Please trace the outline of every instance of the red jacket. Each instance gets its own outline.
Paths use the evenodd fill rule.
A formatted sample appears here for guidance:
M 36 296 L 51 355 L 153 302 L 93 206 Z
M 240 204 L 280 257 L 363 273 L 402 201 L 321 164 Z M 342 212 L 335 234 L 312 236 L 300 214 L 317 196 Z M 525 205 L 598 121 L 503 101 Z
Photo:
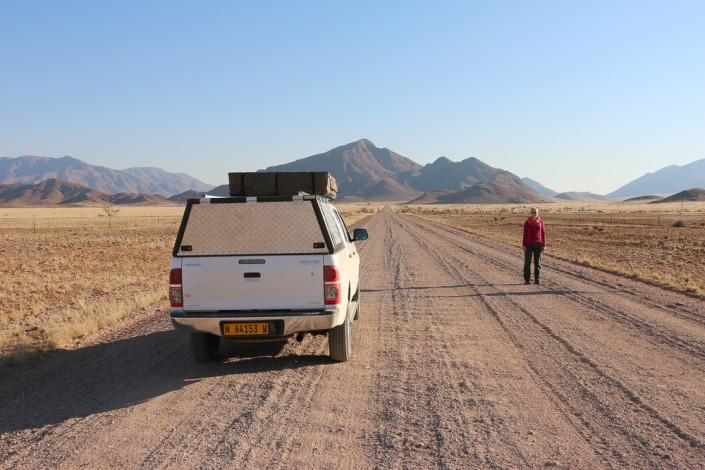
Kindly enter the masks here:
M 531 218 L 525 222 L 524 226 L 524 230 L 522 246 L 529 244 L 542 244 L 544 249 L 546 245 L 545 230 L 544 224 L 542 219 L 538 219 L 538 223 L 532 222 Z

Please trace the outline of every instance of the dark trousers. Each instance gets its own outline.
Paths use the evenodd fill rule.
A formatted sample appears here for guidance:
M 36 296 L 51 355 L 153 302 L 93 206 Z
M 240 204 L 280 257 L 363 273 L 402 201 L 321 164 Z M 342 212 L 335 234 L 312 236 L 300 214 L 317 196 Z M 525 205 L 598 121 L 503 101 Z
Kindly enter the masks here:
M 527 244 L 526 247 L 524 263 L 524 277 L 525 281 L 529 281 L 531 276 L 531 271 L 530 271 L 532 255 L 534 259 L 534 277 L 537 282 L 540 278 L 540 274 L 541 266 L 540 261 L 541 255 L 543 248 L 542 244 Z

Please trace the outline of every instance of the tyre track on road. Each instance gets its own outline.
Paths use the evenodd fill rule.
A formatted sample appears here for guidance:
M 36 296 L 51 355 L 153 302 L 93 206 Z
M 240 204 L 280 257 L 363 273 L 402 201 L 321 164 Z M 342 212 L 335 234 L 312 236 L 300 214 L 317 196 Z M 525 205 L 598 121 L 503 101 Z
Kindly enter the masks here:
M 441 298 L 429 297 L 428 293 L 446 289 L 450 294 L 459 288 L 450 283 L 447 288 L 435 289 L 433 282 L 447 280 L 437 278 L 437 272 L 424 252 L 390 213 L 384 215 L 387 228 L 382 255 L 390 277 L 391 305 L 382 303 L 381 307 L 391 309 L 391 314 L 381 317 L 390 348 L 382 348 L 380 384 L 387 384 L 378 389 L 379 421 L 400 424 L 382 428 L 378 436 L 379 459 L 387 464 L 384 468 L 414 467 L 449 468 L 456 466 L 480 466 L 500 460 L 489 450 L 498 444 L 497 428 L 506 425 L 500 413 L 494 412 L 489 401 L 481 399 L 482 391 L 475 388 L 475 372 L 465 357 L 467 334 L 471 330 L 467 318 L 462 318 L 465 306 L 461 303 L 449 307 Z M 504 441 L 504 462 L 525 462 L 522 452 Z

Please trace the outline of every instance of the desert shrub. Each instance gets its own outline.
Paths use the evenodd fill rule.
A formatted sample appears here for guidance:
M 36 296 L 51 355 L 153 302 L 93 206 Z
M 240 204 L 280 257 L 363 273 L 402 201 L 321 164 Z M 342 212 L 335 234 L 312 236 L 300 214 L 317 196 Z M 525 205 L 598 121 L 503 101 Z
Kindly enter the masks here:
M 672 224 L 672 227 L 681 228 L 686 226 L 684 222 L 681 220 L 679 220 Z

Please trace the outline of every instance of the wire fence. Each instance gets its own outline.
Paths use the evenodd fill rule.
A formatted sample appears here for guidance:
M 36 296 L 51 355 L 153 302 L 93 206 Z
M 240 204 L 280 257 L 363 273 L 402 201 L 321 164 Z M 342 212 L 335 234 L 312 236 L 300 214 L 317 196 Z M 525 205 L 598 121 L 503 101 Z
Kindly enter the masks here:
M 617 225 L 648 226 L 662 226 L 660 227 L 684 225 L 682 226 L 705 226 L 705 213 L 683 213 L 643 214 L 607 213 L 597 214 L 594 213 L 590 214 L 579 214 L 563 215 L 557 216 L 553 214 L 545 215 L 545 219 L 551 219 L 555 223 L 570 223 Z
M 36 232 L 61 229 L 83 229 L 88 230 L 118 228 L 155 227 L 173 227 L 178 228 L 182 216 L 163 215 L 165 216 L 130 216 L 122 217 L 118 216 L 76 217 L 0 217 L 0 229 L 23 230 L 28 230 Z
M 583 212 L 575 211 L 571 212 L 547 211 L 541 212 L 541 216 L 547 223 L 567 225 L 578 225 L 645 226 L 652 226 L 669 227 L 674 226 L 705 227 L 705 210 L 678 212 L 627 212 L 623 211 L 617 212 Z M 499 222 L 509 222 L 521 224 L 526 220 L 527 214 L 500 210 L 467 210 L 461 207 L 456 209 L 426 207 L 422 208 L 414 208 L 406 207 L 399 211 L 403 213 L 438 215 L 447 215 L 474 220 L 479 223 L 490 221 Z

